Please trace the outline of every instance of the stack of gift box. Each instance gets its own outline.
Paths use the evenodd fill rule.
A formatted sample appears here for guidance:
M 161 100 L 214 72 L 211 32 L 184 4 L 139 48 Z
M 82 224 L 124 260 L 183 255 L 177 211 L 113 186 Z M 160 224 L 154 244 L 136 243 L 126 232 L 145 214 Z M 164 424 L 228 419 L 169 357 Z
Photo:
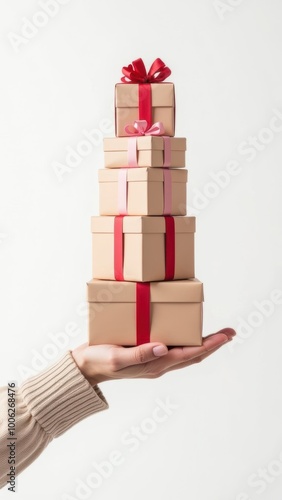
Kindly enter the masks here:
M 202 318 L 203 284 L 194 277 L 194 246 L 195 218 L 186 216 L 186 195 L 187 173 L 185 166 L 186 138 L 175 137 L 175 91 L 173 83 L 163 82 L 172 72 L 160 59 L 156 59 L 147 74 L 142 58 L 123 68 L 122 82 L 115 85 L 115 113 L 116 137 L 104 139 L 105 169 L 99 170 L 99 183 L 100 215 L 91 218 L 93 267 L 93 279 L 87 284 L 89 308 L 89 345 L 110 344 L 131 346 L 153 341 L 162 342 L 169 346 L 202 345 Z

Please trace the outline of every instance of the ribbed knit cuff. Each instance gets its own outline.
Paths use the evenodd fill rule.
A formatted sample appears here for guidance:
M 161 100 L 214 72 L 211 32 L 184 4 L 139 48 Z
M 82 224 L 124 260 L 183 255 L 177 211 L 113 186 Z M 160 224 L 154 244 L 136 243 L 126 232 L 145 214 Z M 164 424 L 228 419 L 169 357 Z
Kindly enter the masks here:
M 74 360 L 69 350 L 60 360 L 41 373 L 29 379 L 21 385 L 20 391 L 25 402 L 31 413 L 47 434 L 50 434 L 53 438 L 59 436 L 71 427 L 89 415 L 108 408 L 108 404 L 100 389 L 97 386 L 93 388 L 81 373 Z

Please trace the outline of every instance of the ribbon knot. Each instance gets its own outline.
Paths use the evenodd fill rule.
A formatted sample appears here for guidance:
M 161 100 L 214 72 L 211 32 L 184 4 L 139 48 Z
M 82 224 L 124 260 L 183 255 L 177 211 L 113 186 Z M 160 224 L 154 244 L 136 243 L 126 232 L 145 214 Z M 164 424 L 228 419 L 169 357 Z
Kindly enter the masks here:
M 164 127 L 162 122 L 158 122 L 154 123 L 151 127 L 148 127 L 148 122 L 145 120 L 137 120 L 135 121 L 134 121 L 133 125 L 130 124 L 125 127 L 125 130 L 128 135 L 135 136 L 145 136 L 149 135 L 160 136 L 164 135 L 165 131 Z
M 151 66 L 148 73 L 147 73 L 145 65 L 141 57 L 133 61 L 132 64 L 122 68 L 122 72 L 124 76 L 120 79 L 124 83 L 139 83 L 143 84 L 148 83 L 158 83 L 163 81 L 170 76 L 171 70 L 166 65 L 160 58 L 155 59 L 155 60 Z
M 164 143 L 164 152 L 163 167 L 169 167 L 171 164 L 171 143 L 170 138 L 164 135 L 165 131 L 164 127 L 162 122 L 155 122 L 149 129 L 147 120 L 136 120 L 133 124 L 125 125 L 125 132 L 130 136 L 132 136 L 128 138 L 128 167 L 138 167 L 137 150 L 137 137 L 144 136 L 162 136 Z

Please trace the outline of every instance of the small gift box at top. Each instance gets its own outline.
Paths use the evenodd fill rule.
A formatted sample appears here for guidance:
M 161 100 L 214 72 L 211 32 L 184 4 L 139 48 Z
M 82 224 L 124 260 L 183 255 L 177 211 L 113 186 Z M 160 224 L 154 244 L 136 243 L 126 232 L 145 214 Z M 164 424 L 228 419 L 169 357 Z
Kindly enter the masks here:
M 133 216 L 118 216 L 114 217 L 108 216 L 96 216 L 92 218 L 92 234 L 93 278 L 109 280 L 146 282 L 152 281 L 185 279 L 194 277 L 194 245 L 195 217 L 179 217 L 165 216 L 161 217 Z
M 136 120 L 146 120 L 149 128 L 156 122 L 162 122 L 164 129 L 164 134 L 168 136 L 175 136 L 175 95 L 173 83 L 162 83 L 171 73 L 170 69 L 159 59 L 155 60 L 148 73 L 142 59 L 136 59 L 132 64 L 127 67 L 122 68 L 123 76 L 121 84 L 116 84 L 115 91 L 116 125 L 116 136 L 121 137 L 129 135 L 125 128 Z
M 148 342 L 161 342 L 169 346 L 198 346 L 202 344 L 202 330 L 203 284 L 196 279 L 166 282 L 138 283 L 92 280 L 87 284 L 88 290 L 89 314 L 89 345 L 109 344 L 129 346 L 142 344 Z
M 178 215 L 186 215 L 186 196 L 187 170 L 171 169 L 135 168 L 129 168 L 125 169 L 103 169 L 98 171 L 99 181 L 99 193 L 100 215 Z
M 119 168 L 127 166 L 132 167 L 162 167 L 185 168 L 186 138 L 177 138 L 163 137 L 145 134 L 144 136 L 113 138 L 104 138 L 104 159 L 106 168 Z M 139 127 L 140 122 L 135 122 L 136 128 Z

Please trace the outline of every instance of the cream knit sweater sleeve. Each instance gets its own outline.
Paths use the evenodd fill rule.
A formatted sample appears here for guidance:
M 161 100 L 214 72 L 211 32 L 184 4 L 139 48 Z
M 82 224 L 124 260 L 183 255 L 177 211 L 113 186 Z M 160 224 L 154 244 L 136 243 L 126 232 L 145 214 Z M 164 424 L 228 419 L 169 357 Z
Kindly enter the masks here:
M 92 414 L 108 408 L 108 404 L 99 388 L 91 386 L 83 376 L 76 364 L 69 350 L 60 360 L 41 373 L 25 381 L 16 392 L 16 427 L 15 431 L 16 439 L 16 476 L 36 459 L 48 444 L 78 422 Z M 1 387 L 0 392 L 0 488 L 6 485 L 10 468 L 8 461 L 11 449 L 6 444 L 13 442 L 8 440 L 8 421 L 7 417 L 8 407 L 8 400 L 7 387 Z

